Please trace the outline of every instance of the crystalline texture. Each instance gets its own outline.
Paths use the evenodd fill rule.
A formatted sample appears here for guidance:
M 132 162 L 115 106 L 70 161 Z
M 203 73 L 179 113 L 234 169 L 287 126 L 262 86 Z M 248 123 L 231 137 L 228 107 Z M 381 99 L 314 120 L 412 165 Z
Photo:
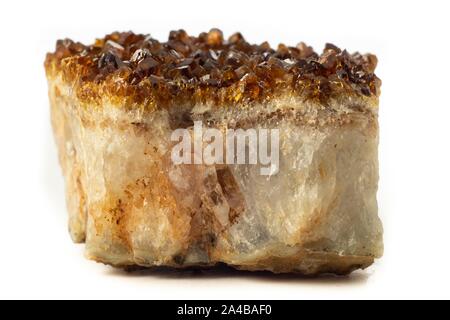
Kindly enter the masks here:
M 378 219 L 376 197 L 378 178 L 378 127 L 377 116 L 380 81 L 374 73 L 377 61 L 374 55 L 350 54 L 328 43 L 320 56 L 302 42 L 296 47 L 281 45 L 275 51 L 267 44 L 250 45 L 240 33 L 225 40 L 221 31 L 214 29 L 195 38 L 182 30 L 171 32 L 168 42 L 162 43 L 148 36 L 116 32 L 88 47 L 70 40 L 58 41 L 55 53 L 47 54 L 46 65 L 53 126 L 66 185 L 70 232 L 75 242 L 86 242 L 87 256 L 91 259 L 116 266 L 169 266 L 173 267 L 212 266 L 220 262 L 240 269 L 313 274 L 328 272 L 343 274 L 369 266 L 383 251 L 381 223 Z M 174 165 L 170 158 L 172 129 L 183 128 L 191 130 L 195 119 L 218 129 L 275 128 L 280 129 L 280 171 L 269 177 L 260 175 L 260 167 L 252 165 Z

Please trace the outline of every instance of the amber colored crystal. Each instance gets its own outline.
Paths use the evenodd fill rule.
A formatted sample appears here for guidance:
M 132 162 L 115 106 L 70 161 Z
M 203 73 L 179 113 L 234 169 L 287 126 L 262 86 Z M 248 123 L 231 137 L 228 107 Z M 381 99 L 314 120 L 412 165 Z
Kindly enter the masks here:
M 282 90 L 291 90 L 293 94 L 303 95 L 305 99 L 317 99 L 326 104 L 327 100 L 342 93 L 357 95 L 361 97 L 378 96 L 381 82 L 374 73 L 377 63 L 376 55 L 351 54 L 331 44 L 327 44 L 320 55 L 303 42 L 294 47 L 280 44 L 275 51 L 267 42 L 257 45 L 248 43 L 240 33 L 235 33 L 225 40 L 222 31 L 212 28 L 208 33 L 202 33 L 197 37 L 191 36 L 184 30 L 171 31 L 167 42 L 160 42 L 147 35 L 141 35 L 130 32 L 123 33 L 115 32 L 95 41 L 93 45 L 84 45 L 68 39 L 57 41 L 55 52 L 47 55 L 46 64 L 47 72 L 62 72 L 66 80 L 73 79 L 73 88 L 80 91 L 79 96 L 86 97 L 89 84 L 110 87 L 109 91 L 117 95 L 125 94 L 140 101 L 152 96 L 152 101 L 166 102 L 175 99 L 207 99 L 218 102 L 236 101 L 236 97 L 246 101 L 268 99 Z M 116 90 L 118 83 L 129 88 Z M 82 79 L 84 83 L 78 83 L 76 79 Z

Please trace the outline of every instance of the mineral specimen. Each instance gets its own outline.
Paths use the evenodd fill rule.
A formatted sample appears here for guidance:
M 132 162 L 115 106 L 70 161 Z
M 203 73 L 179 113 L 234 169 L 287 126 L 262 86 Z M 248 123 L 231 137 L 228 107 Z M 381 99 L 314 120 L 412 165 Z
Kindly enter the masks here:
M 328 43 L 320 56 L 302 42 L 295 47 L 280 45 L 276 51 L 267 43 L 252 46 L 238 33 L 225 40 L 221 30 L 214 29 L 195 38 L 182 30 L 171 32 L 167 42 L 159 42 L 149 36 L 126 33 L 113 33 L 88 46 L 68 40 L 57 41 L 56 52 L 48 54 L 45 63 L 49 88 L 52 123 L 66 184 L 70 234 L 75 242 L 85 242 L 87 258 L 119 267 L 137 266 L 206 267 L 222 263 L 241 269 L 310 274 L 330 273 L 343 274 L 371 265 L 383 252 L 381 223 L 378 217 L 376 196 L 378 180 L 378 100 L 381 82 L 374 73 L 377 61 L 374 55 L 350 54 Z M 175 164 L 171 156 L 174 145 L 171 137 L 175 129 L 185 129 L 191 134 L 197 121 L 222 133 L 232 129 L 279 129 L 279 167 L 269 175 L 261 175 L 261 164 L 204 164 Z

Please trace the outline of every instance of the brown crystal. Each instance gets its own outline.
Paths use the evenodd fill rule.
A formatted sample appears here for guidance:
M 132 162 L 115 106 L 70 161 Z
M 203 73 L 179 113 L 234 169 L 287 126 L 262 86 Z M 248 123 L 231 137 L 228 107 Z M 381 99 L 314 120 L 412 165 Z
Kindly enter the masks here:
M 300 43 L 295 47 L 280 44 L 275 51 L 267 42 L 257 45 L 248 43 L 239 32 L 225 40 L 221 30 L 213 29 L 207 33 L 202 33 L 197 37 L 188 35 L 185 30 L 171 31 L 167 42 L 160 42 L 148 36 L 128 32 L 122 33 L 116 32 L 95 41 L 94 45 L 84 45 L 67 39 L 57 41 L 56 51 L 47 55 L 45 66 L 49 76 L 62 76 L 76 91 L 79 98 L 85 98 L 90 100 L 101 99 L 101 94 L 92 94 L 101 90 L 119 98 L 124 96 L 130 101 L 152 103 L 162 105 L 179 100 L 194 102 L 209 101 L 217 103 L 235 103 L 241 101 L 267 100 L 283 92 L 288 92 L 306 99 L 316 99 L 326 105 L 328 100 L 343 94 L 364 97 L 378 97 L 381 82 L 374 73 L 377 62 L 376 56 L 372 55 L 351 54 L 331 44 L 327 44 L 320 55 L 304 43 Z

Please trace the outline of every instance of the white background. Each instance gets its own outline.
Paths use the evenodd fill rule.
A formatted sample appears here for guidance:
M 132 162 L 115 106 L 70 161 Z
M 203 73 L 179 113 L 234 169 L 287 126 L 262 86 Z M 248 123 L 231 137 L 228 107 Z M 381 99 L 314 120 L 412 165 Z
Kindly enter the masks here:
M 450 232 L 449 147 L 450 129 L 449 78 L 450 74 L 449 13 L 448 1 L 245 1 L 186 1 L 19 1 L 0 1 L 0 140 L 0 298 L 132 298 L 145 299 L 188 298 L 233 299 L 398 298 L 450 298 Z M 385 230 L 385 256 L 369 269 L 345 278 L 304 279 L 300 277 L 230 272 L 211 272 L 200 274 L 189 272 L 149 272 L 130 275 L 84 259 L 82 245 L 72 244 L 67 231 L 63 181 L 58 164 L 49 121 L 49 111 L 43 63 L 47 51 L 53 50 L 56 39 L 67 37 L 87 43 L 115 30 L 149 33 L 160 39 L 166 39 L 170 30 L 183 28 L 193 35 L 213 27 L 220 27 L 227 36 L 236 31 L 241 31 L 248 41 L 260 43 L 267 39 L 274 46 L 281 42 L 293 45 L 303 40 L 320 51 L 327 41 L 352 51 L 373 52 L 379 57 L 378 75 L 383 81 L 380 109 L 381 138 L 379 207 Z

